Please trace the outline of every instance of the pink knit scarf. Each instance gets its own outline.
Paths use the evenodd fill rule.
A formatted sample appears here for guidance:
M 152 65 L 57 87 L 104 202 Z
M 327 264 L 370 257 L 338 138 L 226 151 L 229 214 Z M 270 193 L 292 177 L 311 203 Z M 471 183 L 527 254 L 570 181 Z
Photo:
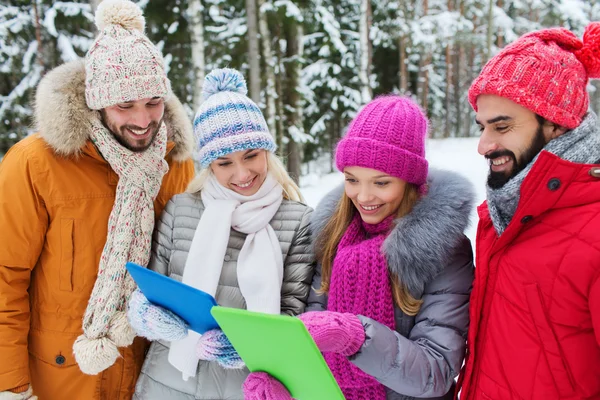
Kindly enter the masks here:
M 346 312 L 371 318 L 395 330 L 394 306 L 386 259 L 382 251 L 383 242 L 390 230 L 393 216 L 387 218 L 378 224 L 370 225 L 363 222 L 358 213 L 352 221 L 339 243 L 336 256 L 333 263 L 327 307 L 329 311 Z M 324 353 L 325 359 L 347 400 L 386 400 L 386 391 L 384 386 L 352 364 L 345 356 L 332 353 Z

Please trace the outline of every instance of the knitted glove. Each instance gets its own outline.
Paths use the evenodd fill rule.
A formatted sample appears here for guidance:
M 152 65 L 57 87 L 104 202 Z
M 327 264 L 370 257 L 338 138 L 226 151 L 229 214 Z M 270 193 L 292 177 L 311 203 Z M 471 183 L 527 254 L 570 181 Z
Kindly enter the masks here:
M 27 390 L 27 391 L 19 393 L 15 393 L 11 391 L 6 391 L 0 392 L 0 400 L 37 400 L 38 398 L 37 396 L 33 395 L 33 391 L 31 386 L 31 384 Z
M 186 324 L 180 317 L 168 310 L 156 305 L 150 303 L 140 290 L 136 289 L 132 294 L 129 301 L 127 314 L 129 322 L 138 335 L 148 338 L 150 340 L 160 340 L 173 341 L 180 340 L 186 337 L 188 333 Z
M 210 361 L 215 361 L 224 368 L 229 369 L 240 369 L 244 367 L 244 363 L 222 330 L 218 329 L 214 329 L 204 333 L 199 340 L 196 349 L 196 354 L 200 359 Z
M 313 311 L 304 313 L 298 317 L 302 320 L 317 346 L 323 352 L 330 352 L 337 353 L 344 356 L 350 356 L 358 352 L 365 340 L 365 334 L 363 325 L 356 315 L 349 313 L 343 313 L 328 311 Z
M 281 382 L 267 373 L 265 372 L 252 372 L 246 379 L 243 385 L 244 400 L 293 400 L 290 394 Z

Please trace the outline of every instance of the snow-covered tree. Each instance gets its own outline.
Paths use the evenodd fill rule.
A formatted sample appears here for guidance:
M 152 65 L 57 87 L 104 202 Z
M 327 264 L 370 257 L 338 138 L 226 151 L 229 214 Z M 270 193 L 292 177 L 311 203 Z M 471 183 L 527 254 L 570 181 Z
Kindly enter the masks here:
M 34 0 L 34 2 L 26 1 L 14 1 L 9 5 L 0 5 L 0 154 L 4 153 L 13 143 L 29 133 L 32 113 L 30 104 L 34 89 L 45 72 L 60 63 L 72 60 L 85 54 L 92 41 L 92 25 L 93 17 L 89 3 L 65 2 L 58 2 Z
M 229 67 L 239 69 L 248 80 L 250 92 L 262 109 L 290 170 L 297 174 L 300 162 L 331 152 L 353 116 L 371 96 L 394 92 L 413 96 L 424 108 L 431 120 L 431 135 L 435 137 L 455 137 L 477 135 L 473 112 L 467 101 L 468 88 L 490 56 L 526 32 L 552 26 L 565 26 L 581 36 L 588 22 L 600 20 L 600 0 L 430 0 L 418 2 L 402 0 L 135 0 L 144 9 L 149 37 L 163 52 L 174 92 L 180 97 L 192 118 L 199 103 L 203 76 L 214 68 Z M 45 72 L 62 63 L 84 55 L 96 35 L 93 19 L 94 11 L 101 0 L 56 1 L 46 0 L 16 0 L 0 7 L 0 154 L 31 130 L 31 104 L 34 89 Z M 592 108 L 600 112 L 600 84 L 593 82 L 589 85 Z

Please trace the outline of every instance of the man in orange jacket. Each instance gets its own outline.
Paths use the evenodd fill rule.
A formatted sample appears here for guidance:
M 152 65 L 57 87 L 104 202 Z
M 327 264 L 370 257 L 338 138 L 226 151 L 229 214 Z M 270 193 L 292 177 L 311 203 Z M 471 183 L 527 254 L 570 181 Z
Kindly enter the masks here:
M 83 61 L 77 60 L 58 67 L 42 78 L 36 94 L 35 115 L 38 132 L 13 146 L 0 165 L 0 353 L 0 399 L 130 399 L 144 358 L 145 343 L 135 336 L 124 315 L 134 284 L 124 267 L 127 260 L 142 264 L 148 263 L 154 219 L 173 195 L 184 191 L 195 171 L 190 156 L 193 144 L 190 123 L 181 104 L 172 93 L 161 54 L 143 33 L 144 19 L 138 6 L 127 0 L 106 0 L 98 7 L 96 18 L 99 34 Z

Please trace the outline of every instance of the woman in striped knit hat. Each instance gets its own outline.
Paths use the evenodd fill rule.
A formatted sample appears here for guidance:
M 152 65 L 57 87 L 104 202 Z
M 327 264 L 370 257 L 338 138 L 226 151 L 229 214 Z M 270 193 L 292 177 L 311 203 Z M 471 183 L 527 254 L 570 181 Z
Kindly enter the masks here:
M 419 107 L 408 98 L 384 95 L 369 103 L 352 122 L 346 136 L 337 144 L 336 166 L 345 176 L 345 184 L 326 196 L 315 210 L 311 224 L 319 263 L 309 299 L 308 312 L 300 316 L 318 346 L 347 400 L 393 400 L 421 398 L 452 399 L 454 382 L 463 361 L 468 323 L 468 305 L 473 276 L 472 250 L 469 241 L 464 235 L 473 201 L 473 190 L 465 179 L 453 173 L 429 170 L 424 156 L 427 121 Z M 290 400 L 290 395 L 280 382 L 265 373 L 252 373 L 244 384 L 245 398 L 249 400 Z
M 308 226 L 312 209 L 302 203 L 298 188 L 274 153 L 276 145 L 258 106 L 247 97 L 246 83 L 240 72 L 230 69 L 219 69 L 211 72 L 205 79 L 203 89 L 204 101 L 200 106 L 194 121 L 194 131 L 198 144 L 197 160 L 203 168 L 184 194 L 175 196 L 168 203 L 156 228 L 150 268 L 213 295 L 220 305 L 274 314 L 298 315 L 304 311 L 314 270 L 314 258 Z M 138 381 L 134 398 L 147 400 L 243 399 L 242 385 L 249 372 L 221 330 L 210 331 L 201 336 L 188 328 L 179 317 L 166 310 L 151 304 L 138 289 L 132 296 L 128 312 L 129 321 L 138 334 L 153 340 Z

